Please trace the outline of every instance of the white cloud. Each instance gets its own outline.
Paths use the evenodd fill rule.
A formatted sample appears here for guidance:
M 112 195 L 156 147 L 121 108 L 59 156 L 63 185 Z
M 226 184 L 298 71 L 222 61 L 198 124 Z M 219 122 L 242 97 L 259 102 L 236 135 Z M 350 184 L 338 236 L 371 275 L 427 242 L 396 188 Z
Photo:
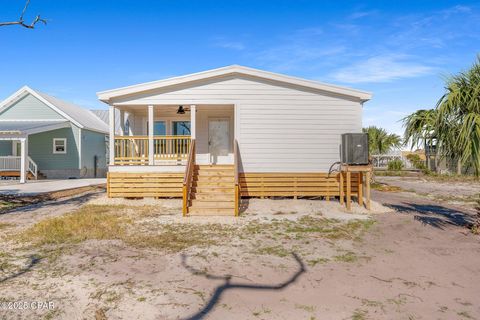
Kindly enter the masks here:
M 237 41 L 235 41 L 220 40 L 215 43 L 215 46 L 227 49 L 237 50 L 240 51 L 245 49 L 245 45 L 241 42 Z
M 434 69 L 429 66 L 411 61 L 409 60 L 407 56 L 399 55 L 386 55 L 384 56 L 375 56 L 362 61 L 356 62 L 346 67 L 340 69 L 332 73 L 330 77 L 338 81 L 346 83 L 372 83 L 387 82 L 398 79 L 416 77 L 432 73 Z
M 377 11 L 375 10 L 372 10 L 368 11 L 358 11 L 354 12 L 348 16 L 348 18 L 353 20 L 360 19 L 365 17 L 370 16 L 377 14 Z

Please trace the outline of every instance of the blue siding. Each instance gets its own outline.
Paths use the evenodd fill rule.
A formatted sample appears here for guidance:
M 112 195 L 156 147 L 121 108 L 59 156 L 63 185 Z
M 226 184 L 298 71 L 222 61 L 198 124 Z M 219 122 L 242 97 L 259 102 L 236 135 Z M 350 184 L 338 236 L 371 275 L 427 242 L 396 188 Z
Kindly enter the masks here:
M 2 112 L 0 115 L 0 119 L 7 120 L 11 119 L 14 120 L 37 119 L 41 120 L 52 119 L 64 119 L 62 116 L 42 102 L 32 95 L 28 93 L 27 95 Z
M 77 129 L 67 128 L 63 128 L 46 132 L 35 134 L 29 136 L 29 155 L 38 165 L 40 170 L 50 170 L 73 169 L 79 169 L 79 160 L 78 147 L 74 133 Z M 53 154 L 53 138 L 67 138 L 67 154 Z
M 0 156 L 8 156 L 12 155 L 12 141 L 1 141 L 0 139 Z
M 83 129 L 82 132 L 82 139 L 81 143 L 82 149 L 82 168 L 93 169 L 94 167 L 94 156 L 97 156 L 98 160 L 98 168 L 106 168 L 106 151 L 105 134 Z

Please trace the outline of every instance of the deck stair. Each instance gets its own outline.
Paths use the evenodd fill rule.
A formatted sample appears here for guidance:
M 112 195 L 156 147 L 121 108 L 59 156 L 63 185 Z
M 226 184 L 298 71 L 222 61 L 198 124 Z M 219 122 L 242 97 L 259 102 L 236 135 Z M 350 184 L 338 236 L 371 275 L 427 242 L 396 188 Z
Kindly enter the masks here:
M 234 212 L 235 200 L 234 165 L 196 165 L 194 171 L 192 189 L 191 205 L 189 211 L 189 215 L 212 215 L 233 216 Z

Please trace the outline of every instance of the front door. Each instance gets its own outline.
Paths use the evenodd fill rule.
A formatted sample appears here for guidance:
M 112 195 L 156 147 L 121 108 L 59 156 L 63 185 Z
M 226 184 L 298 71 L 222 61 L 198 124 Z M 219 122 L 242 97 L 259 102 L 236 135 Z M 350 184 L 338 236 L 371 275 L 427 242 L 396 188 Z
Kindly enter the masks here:
M 214 164 L 219 163 L 223 163 L 228 160 L 229 153 L 230 147 L 230 130 L 229 119 L 209 119 L 209 145 L 210 163 Z

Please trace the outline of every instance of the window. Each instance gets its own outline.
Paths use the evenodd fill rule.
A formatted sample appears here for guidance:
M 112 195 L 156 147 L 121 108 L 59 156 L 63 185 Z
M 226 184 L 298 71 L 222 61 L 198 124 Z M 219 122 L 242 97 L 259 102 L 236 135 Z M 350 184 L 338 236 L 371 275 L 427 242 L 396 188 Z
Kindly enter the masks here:
M 154 121 L 154 134 L 155 136 L 159 135 L 164 136 L 166 135 L 166 122 L 164 121 Z M 147 123 L 147 136 L 149 133 L 149 129 L 148 120 Z
M 165 121 L 155 121 L 154 124 L 154 135 L 166 135 L 166 125 Z
M 56 154 L 65 154 L 68 152 L 66 151 L 67 145 L 67 139 L 65 138 L 54 138 L 53 141 L 53 153 Z
M 188 136 L 192 135 L 191 134 L 190 125 L 190 121 L 173 121 L 173 135 L 178 136 L 178 135 L 183 136 L 183 135 Z

